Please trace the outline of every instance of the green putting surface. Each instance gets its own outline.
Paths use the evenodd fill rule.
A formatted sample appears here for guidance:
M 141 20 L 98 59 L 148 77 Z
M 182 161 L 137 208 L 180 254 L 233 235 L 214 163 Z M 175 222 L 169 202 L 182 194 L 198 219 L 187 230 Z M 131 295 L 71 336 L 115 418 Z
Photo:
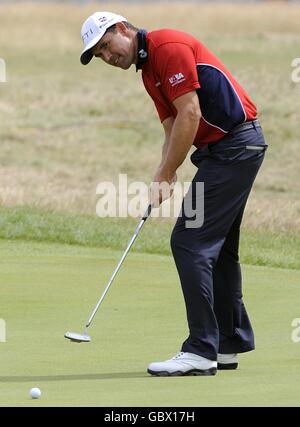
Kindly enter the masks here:
M 1 240 L 0 245 L 0 317 L 6 321 L 6 342 L 0 342 L 0 406 L 7 406 L 240 406 L 298 406 L 300 391 L 299 375 L 300 357 L 300 344 L 292 341 L 292 320 L 300 317 L 300 271 L 243 265 L 244 281 L 244 298 L 256 335 L 256 351 L 241 355 L 238 371 L 222 371 L 213 377 L 187 377 L 165 378 L 150 377 L 146 372 L 148 363 L 169 358 L 179 351 L 181 343 L 187 336 L 185 309 L 173 260 L 167 256 L 136 253 L 129 254 L 88 331 L 92 339 L 91 343 L 72 343 L 64 338 L 65 331 L 82 332 L 85 323 L 106 285 L 123 252 L 65 245 Z M 43 393 L 39 400 L 33 400 L 28 396 L 31 387 L 39 387 Z

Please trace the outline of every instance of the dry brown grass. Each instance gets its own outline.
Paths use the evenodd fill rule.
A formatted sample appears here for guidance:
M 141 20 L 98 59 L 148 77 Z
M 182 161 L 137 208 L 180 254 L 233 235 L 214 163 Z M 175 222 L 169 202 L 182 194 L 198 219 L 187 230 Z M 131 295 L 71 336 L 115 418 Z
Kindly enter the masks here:
M 100 5 L 77 6 L 68 4 L 22 4 L 16 5 L 1 5 L 0 54 L 7 62 L 7 84 L 0 84 L 0 136 L 1 142 L 0 165 L 0 202 L 5 205 L 25 204 L 63 211 L 95 213 L 97 182 L 104 180 L 118 181 L 118 173 L 128 173 L 130 180 L 150 182 L 160 156 L 162 133 L 152 102 L 145 92 L 140 79 L 133 69 L 126 73 L 95 62 L 88 67 L 81 67 L 77 58 L 82 47 L 79 32 L 83 20 Z M 219 56 L 246 88 L 257 104 L 270 148 L 263 168 L 256 182 L 245 217 L 245 225 L 252 228 L 284 230 L 300 230 L 299 163 L 300 84 L 291 82 L 291 60 L 300 56 L 300 6 L 291 4 L 229 5 L 163 4 L 131 5 L 101 4 L 102 9 L 123 13 L 133 24 L 150 29 L 172 27 L 187 31 L 198 37 Z M 194 170 L 187 159 L 180 171 L 180 180 L 186 181 L 192 178 Z

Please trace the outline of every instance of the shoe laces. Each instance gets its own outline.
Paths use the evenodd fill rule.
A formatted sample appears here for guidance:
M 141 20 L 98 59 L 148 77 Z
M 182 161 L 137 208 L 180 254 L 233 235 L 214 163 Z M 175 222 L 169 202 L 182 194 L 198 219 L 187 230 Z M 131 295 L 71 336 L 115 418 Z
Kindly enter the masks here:
M 178 352 L 172 359 L 174 360 L 179 359 L 184 355 L 184 352 Z

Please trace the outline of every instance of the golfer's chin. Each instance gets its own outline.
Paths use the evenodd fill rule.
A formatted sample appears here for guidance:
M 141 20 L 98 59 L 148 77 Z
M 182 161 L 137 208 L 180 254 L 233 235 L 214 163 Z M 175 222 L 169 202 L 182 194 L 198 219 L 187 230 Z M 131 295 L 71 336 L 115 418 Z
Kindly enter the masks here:
M 118 63 L 117 61 L 116 67 L 120 68 L 124 70 L 128 70 L 131 66 L 133 62 L 132 61 L 127 55 L 125 56 L 119 56 Z
M 129 69 L 132 64 L 130 63 L 124 63 L 126 64 L 122 63 L 118 63 L 117 66 L 118 67 L 124 70 L 125 70 Z

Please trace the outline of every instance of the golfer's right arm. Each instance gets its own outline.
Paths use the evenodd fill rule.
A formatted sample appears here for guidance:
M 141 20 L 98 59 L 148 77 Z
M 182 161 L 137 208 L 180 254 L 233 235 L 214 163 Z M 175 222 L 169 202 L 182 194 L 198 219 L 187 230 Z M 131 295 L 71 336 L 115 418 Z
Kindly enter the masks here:
M 160 164 L 161 166 L 164 162 L 168 147 L 172 130 L 173 125 L 175 120 L 174 117 L 169 117 L 163 121 L 162 124 L 164 129 L 165 135 L 165 141 L 162 148 L 162 159 Z M 159 167 L 158 170 L 160 167 L 159 165 Z
M 165 162 L 166 157 L 173 127 L 173 125 L 175 120 L 173 117 L 169 117 L 163 121 L 162 124 L 164 129 L 165 135 L 165 140 L 162 149 L 162 156 L 160 164 L 156 172 L 155 177 L 158 174 L 162 166 Z M 155 182 L 155 178 L 154 176 L 154 181 L 152 183 L 152 195 L 151 197 L 153 206 L 157 208 L 162 201 L 162 200 L 158 201 L 157 196 L 159 195 L 155 193 L 156 195 L 155 197 L 153 194 L 153 184 Z M 177 175 L 176 172 L 173 178 L 173 184 L 177 181 Z M 170 188 L 170 192 L 169 197 L 171 196 L 173 192 L 173 188 Z

